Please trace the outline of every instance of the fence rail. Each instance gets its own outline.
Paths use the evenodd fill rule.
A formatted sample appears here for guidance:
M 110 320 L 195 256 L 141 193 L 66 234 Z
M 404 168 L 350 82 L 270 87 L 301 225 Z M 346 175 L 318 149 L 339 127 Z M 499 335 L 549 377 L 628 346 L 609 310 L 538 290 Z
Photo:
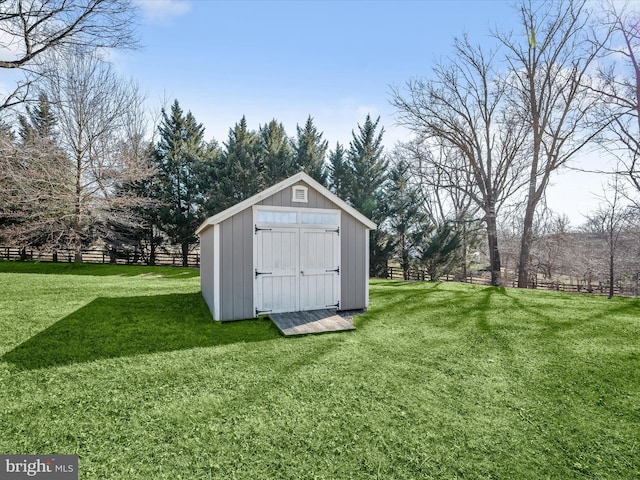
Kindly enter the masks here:
M 541 290 L 558 291 L 573 293 L 582 293 L 602 295 L 608 295 L 609 291 L 609 284 L 601 282 L 593 283 L 584 282 L 575 284 L 560 282 L 538 282 L 528 284 L 528 288 Z M 622 282 L 614 284 L 614 295 L 619 296 L 629 296 L 636 297 L 640 296 L 640 284 L 623 284 Z M 457 276 L 446 275 L 439 278 L 440 281 L 459 281 L 472 284 L 481 285 L 490 285 L 490 278 L 482 276 L 468 276 L 464 279 Z M 427 281 L 431 280 L 430 276 L 424 270 L 418 269 L 410 269 L 408 273 L 408 281 Z M 387 278 L 392 279 L 404 279 L 404 273 L 402 269 L 398 267 L 387 267 Z M 515 288 L 517 285 L 517 280 L 510 281 L 510 286 Z
M 49 262 L 53 262 L 70 263 L 75 261 L 75 251 L 72 250 L 60 249 L 54 251 L 46 250 L 40 250 L 28 247 L 20 248 L 16 247 L 0 246 L 0 259 L 9 260 L 35 260 Z M 129 265 L 149 265 L 148 260 L 138 252 L 118 252 L 114 254 L 105 249 L 88 249 L 82 251 L 82 261 L 86 263 L 95 263 Z M 183 266 L 182 255 L 178 253 L 156 252 L 154 265 L 161 266 Z M 187 257 L 187 267 L 198 267 L 200 262 L 200 254 L 189 254 Z

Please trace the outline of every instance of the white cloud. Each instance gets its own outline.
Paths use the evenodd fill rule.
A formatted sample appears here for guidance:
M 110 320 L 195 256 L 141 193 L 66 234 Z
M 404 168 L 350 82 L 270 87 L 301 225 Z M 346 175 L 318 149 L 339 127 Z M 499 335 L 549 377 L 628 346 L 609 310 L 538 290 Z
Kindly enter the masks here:
M 146 19 L 154 23 L 166 23 L 175 17 L 187 14 L 191 9 L 191 3 L 185 0 L 136 0 L 140 7 Z

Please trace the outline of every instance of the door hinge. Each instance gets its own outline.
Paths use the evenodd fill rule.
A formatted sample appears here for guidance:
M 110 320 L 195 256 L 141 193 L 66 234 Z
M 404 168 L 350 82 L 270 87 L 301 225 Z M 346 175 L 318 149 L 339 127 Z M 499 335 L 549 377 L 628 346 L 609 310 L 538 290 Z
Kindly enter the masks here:
M 271 272 L 260 272 L 256 269 L 254 270 L 255 274 L 255 278 L 258 278 L 259 275 L 268 275 L 273 273 Z
M 257 234 L 258 231 L 272 231 L 272 229 L 270 228 L 263 228 L 259 227 L 256 225 L 254 225 L 254 234 Z
M 327 229 L 324 231 L 329 232 L 333 232 L 338 234 L 339 237 L 340 233 L 340 228 L 339 226 L 335 229 Z
M 339 275 L 340 273 L 340 268 L 339 266 L 335 269 L 329 269 L 325 270 L 326 273 L 335 272 Z
M 339 301 L 335 304 L 331 305 L 327 305 L 324 307 L 329 308 L 335 308 L 339 310 L 340 308 L 340 301 Z
M 272 310 L 271 309 L 267 310 L 259 310 L 256 306 L 255 311 L 255 313 L 256 317 L 261 314 L 266 313 L 272 312 Z

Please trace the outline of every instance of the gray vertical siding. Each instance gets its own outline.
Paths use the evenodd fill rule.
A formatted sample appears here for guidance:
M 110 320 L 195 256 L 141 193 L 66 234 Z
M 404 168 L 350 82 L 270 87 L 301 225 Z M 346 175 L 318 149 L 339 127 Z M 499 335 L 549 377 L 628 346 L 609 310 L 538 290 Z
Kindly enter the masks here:
M 201 255 L 200 272 L 201 292 L 211 312 L 214 312 L 214 287 L 215 289 L 214 280 L 214 228 L 210 228 L 204 231 L 200 239 L 201 248 L 201 252 L 206 252 L 206 255 Z
M 253 233 L 252 228 L 253 216 L 252 209 L 248 208 L 222 222 L 220 236 L 221 250 L 220 261 L 221 265 L 220 278 L 221 288 L 220 303 L 221 320 L 237 320 L 251 318 L 255 316 L 253 309 Z
M 308 188 L 308 203 L 292 202 L 292 190 L 293 186 L 287 188 L 286 188 L 256 204 L 261 205 L 301 208 L 314 208 L 335 209 L 339 208 L 335 204 L 303 182 L 298 182 L 294 186 L 301 185 Z
M 203 295 L 209 306 L 213 311 L 213 288 L 220 288 L 220 316 L 222 320 L 240 320 L 254 317 L 253 304 L 253 243 L 254 239 L 253 222 L 253 209 L 250 207 L 223 221 L 220 225 L 220 286 L 213 285 L 213 228 L 207 229 L 201 236 L 202 248 L 201 283 Z M 366 227 L 342 210 L 341 217 L 341 271 L 341 309 L 362 309 L 366 307 L 367 301 L 368 262 L 366 244 L 368 240 Z M 287 188 L 257 203 L 258 205 L 303 208 L 340 209 L 334 203 L 301 181 L 301 184 L 308 187 L 308 203 L 292 202 L 292 187 Z
M 368 260 L 366 252 L 366 243 L 368 239 L 366 227 L 343 211 L 341 217 L 341 263 L 341 309 L 346 310 L 364 309 L 367 305 L 366 290 L 366 283 L 368 279 Z

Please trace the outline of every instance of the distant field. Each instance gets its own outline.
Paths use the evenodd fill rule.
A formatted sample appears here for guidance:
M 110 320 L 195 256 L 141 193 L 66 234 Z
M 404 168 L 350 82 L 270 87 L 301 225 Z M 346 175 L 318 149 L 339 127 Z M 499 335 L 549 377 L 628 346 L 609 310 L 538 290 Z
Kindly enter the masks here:
M 640 299 L 607 298 L 447 283 L 372 282 L 370 311 L 356 319 L 357 331 L 284 339 L 267 319 L 222 324 L 213 322 L 199 292 L 199 280 L 195 269 L 0 262 L 0 453 L 78 453 L 81 479 L 308 479 L 418 479 L 490 478 L 511 479 L 640 479 Z

